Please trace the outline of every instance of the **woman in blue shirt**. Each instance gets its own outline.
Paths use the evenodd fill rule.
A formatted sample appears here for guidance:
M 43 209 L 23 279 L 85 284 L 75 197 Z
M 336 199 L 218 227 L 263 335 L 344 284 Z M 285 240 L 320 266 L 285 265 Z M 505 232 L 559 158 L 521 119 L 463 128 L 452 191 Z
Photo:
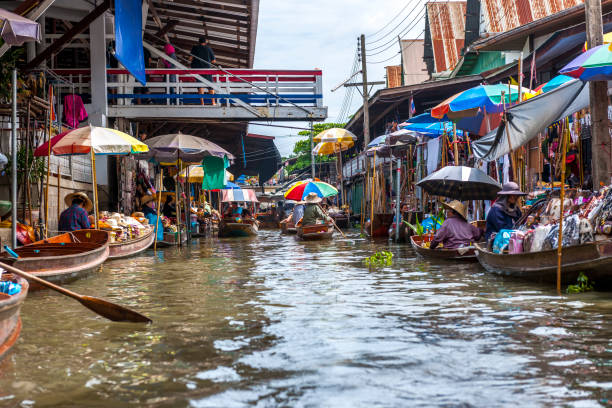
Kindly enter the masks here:
M 142 207 L 142 211 L 149 222 L 154 228 L 157 222 L 157 240 L 162 241 L 164 237 L 163 230 L 163 226 L 160 218 L 159 222 L 155 208 L 155 202 L 154 197 L 150 195 L 146 195 L 141 198 Z
M 502 189 L 498 194 L 498 198 L 489 211 L 486 220 L 486 226 L 485 237 L 488 241 L 492 234 L 498 232 L 503 229 L 512 229 L 515 223 L 522 215 L 519 205 L 517 203 L 518 197 L 527 195 L 521 191 L 516 183 L 509 182 L 503 185 Z

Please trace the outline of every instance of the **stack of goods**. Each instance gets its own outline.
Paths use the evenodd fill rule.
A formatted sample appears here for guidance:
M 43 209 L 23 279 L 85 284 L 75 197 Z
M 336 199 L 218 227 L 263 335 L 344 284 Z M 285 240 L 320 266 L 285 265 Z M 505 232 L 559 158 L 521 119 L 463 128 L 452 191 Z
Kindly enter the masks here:
M 111 231 L 111 242 L 125 242 L 139 238 L 149 233 L 153 227 L 153 226 L 148 225 L 148 220 L 145 218 L 143 213 L 137 212 L 131 216 L 127 216 L 117 213 L 102 212 L 100 215 L 100 219 L 98 225 L 100 229 Z
M 612 238 L 612 188 L 608 186 L 595 193 L 577 190 L 570 190 L 563 202 L 564 214 L 562 243 L 564 247 L 578 245 Z M 559 221 L 561 206 L 560 198 L 549 198 L 533 202 L 531 208 L 527 210 L 527 215 L 516 230 L 502 230 L 496 234 L 492 242 L 492 250 L 496 253 L 508 253 L 512 254 L 544 251 L 558 248 L 559 230 Z

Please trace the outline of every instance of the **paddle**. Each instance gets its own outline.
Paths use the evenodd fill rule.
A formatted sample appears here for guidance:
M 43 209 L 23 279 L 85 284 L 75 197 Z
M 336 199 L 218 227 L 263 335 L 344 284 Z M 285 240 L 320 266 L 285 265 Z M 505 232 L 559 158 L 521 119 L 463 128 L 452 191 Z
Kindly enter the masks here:
M 121 306 L 99 298 L 81 295 L 47 281 L 36 276 L 6 264 L 0 262 L 0 267 L 10 272 L 23 277 L 34 282 L 77 300 L 84 306 L 96 313 L 112 321 L 118 321 L 144 323 L 149 323 L 153 321 L 145 316 L 139 313 Z
M 329 217 L 332 222 L 332 223 L 334 226 L 341 234 L 344 238 L 348 238 L 346 236 L 336 224 L 333 218 L 334 217 L 329 216 L 318 203 L 317 205 L 321 210 L 321 211 Z

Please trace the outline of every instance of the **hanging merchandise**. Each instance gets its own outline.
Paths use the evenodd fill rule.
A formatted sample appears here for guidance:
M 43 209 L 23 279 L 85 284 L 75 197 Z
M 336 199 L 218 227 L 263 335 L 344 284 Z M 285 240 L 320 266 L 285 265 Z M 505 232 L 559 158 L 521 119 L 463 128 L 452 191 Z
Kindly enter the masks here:
M 80 123 L 88 118 L 88 115 L 84 105 L 82 99 L 79 95 L 69 94 L 64 97 L 64 110 L 63 115 L 66 122 L 70 127 L 74 128 L 78 127 Z
M 427 143 L 427 174 L 433 173 L 437 168 L 439 162 L 440 142 L 440 138 L 430 139 Z
M 223 189 L 225 186 L 225 169 L 229 167 L 230 163 L 226 155 L 222 158 L 211 156 L 206 156 L 202 161 L 202 166 L 204 170 L 204 174 L 202 184 L 202 190 L 212 190 Z

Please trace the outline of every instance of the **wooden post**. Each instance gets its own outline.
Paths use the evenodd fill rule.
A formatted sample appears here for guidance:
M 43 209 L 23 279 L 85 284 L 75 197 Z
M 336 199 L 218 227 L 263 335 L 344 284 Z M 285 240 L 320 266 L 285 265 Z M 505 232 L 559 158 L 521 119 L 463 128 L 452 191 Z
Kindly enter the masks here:
M 49 193 L 50 171 L 51 142 L 51 127 L 52 119 L 51 121 L 52 103 L 52 92 L 49 96 L 49 100 L 48 133 L 48 144 L 47 167 L 47 175 L 46 180 L 45 195 L 44 199 L 45 203 L 45 238 L 49 238 L 48 229 L 49 225 L 48 220 L 49 200 L 48 202 Z
M 160 165 L 159 185 L 158 194 L 158 199 L 156 211 L 157 211 L 157 218 L 155 227 L 154 232 L 155 230 L 154 252 L 155 251 L 157 250 L 158 234 L 158 230 L 160 222 L 160 214 L 161 200 L 163 188 L 163 169 Z
M 370 227 L 371 237 L 373 237 L 374 212 L 374 204 L 375 188 L 376 166 L 376 151 L 374 151 L 373 168 L 372 182 L 371 191 L 371 212 Z
M 94 200 L 93 205 L 94 203 L 94 229 L 98 229 L 98 201 L 97 180 L 96 175 L 95 154 L 93 148 L 90 148 L 91 167 L 92 177 L 93 196 Z
M 454 157 L 455 166 L 459 166 L 459 156 L 458 147 L 457 132 L 456 123 L 453 122 L 453 135 L 454 153 L 455 159 Z
M 513 155 L 513 149 L 511 141 L 510 131 L 505 110 L 505 93 L 503 90 L 501 93 L 501 97 L 503 105 L 503 118 L 505 125 L 505 127 L 509 149 L 508 155 L 510 159 L 512 171 L 512 181 L 516 181 L 516 167 Z M 511 98 L 511 94 L 509 94 L 510 100 Z
M 562 133 L 562 138 L 561 148 L 562 152 L 561 171 L 561 181 L 560 204 L 559 229 L 557 255 L 557 291 L 560 296 L 561 293 L 561 276 L 562 254 L 562 239 L 564 211 L 565 182 L 566 162 L 565 164 L 566 156 L 566 148 L 567 138 L 569 135 L 569 120 L 566 118 L 566 126 Z
M 590 93 L 590 108 L 592 128 L 591 136 L 592 156 L 591 164 L 592 168 L 593 190 L 599 190 L 601 185 L 609 185 L 612 166 L 611 162 L 612 156 L 610 138 L 608 124 L 608 109 L 609 101 L 607 93 L 608 88 L 607 81 L 589 81 Z M 586 25 L 587 43 L 588 49 L 603 44 L 603 35 L 602 12 L 601 0 L 585 0 L 585 9 Z
M 363 89 L 362 87 L 363 105 L 362 109 L 363 111 L 363 124 L 364 146 L 364 151 L 367 150 L 367 147 L 370 141 L 369 104 L 368 86 L 367 71 L 366 56 L 365 35 L 362 34 L 360 38 L 360 45 L 361 51 L 360 53 L 362 65 L 362 77 Z
M 61 190 L 61 174 L 60 165 L 58 162 L 57 169 L 57 221 L 59 224 L 60 214 L 61 216 L 60 208 L 61 200 L 60 202 Z

